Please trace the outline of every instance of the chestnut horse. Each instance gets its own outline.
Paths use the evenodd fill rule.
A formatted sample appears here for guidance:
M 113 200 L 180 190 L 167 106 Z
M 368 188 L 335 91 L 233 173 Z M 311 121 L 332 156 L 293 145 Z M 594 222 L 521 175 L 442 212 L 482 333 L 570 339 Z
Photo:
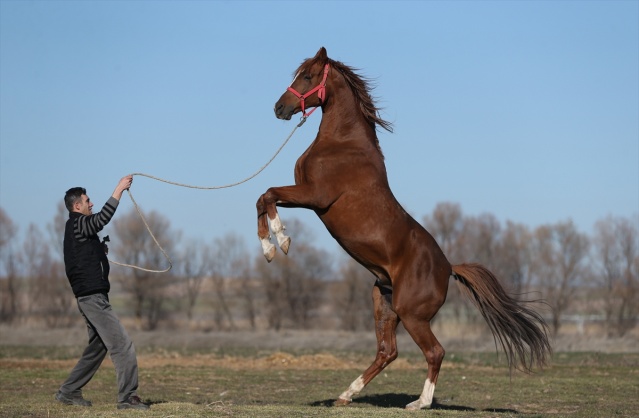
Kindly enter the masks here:
M 319 106 L 323 110 L 317 137 L 296 162 L 294 173 L 295 185 L 269 188 L 257 201 L 258 231 L 264 254 L 269 262 L 274 258 L 276 247 L 270 241 L 269 226 L 283 252 L 288 253 L 291 238 L 286 235 L 276 207 L 299 207 L 313 210 L 343 249 L 377 278 L 373 288 L 374 316 L 378 352 L 373 362 L 335 401 L 335 405 L 345 405 L 398 356 L 396 341 L 396 329 L 400 321 L 423 353 L 428 365 L 427 377 L 420 398 L 407 405 L 406 409 L 418 409 L 430 407 L 445 351 L 432 332 L 430 323 L 446 299 L 449 279 L 454 277 L 486 320 L 495 338 L 504 350 L 510 367 L 530 372 L 534 365 L 543 366 L 551 350 L 547 334 L 547 327 L 542 317 L 507 294 L 493 274 L 480 264 L 451 265 L 432 236 L 401 207 L 389 187 L 384 160 L 376 133 L 377 126 L 392 132 L 392 125 L 381 118 L 370 93 L 369 82 L 349 66 L 329 58 L 322 47 L 313 58 L 305 60 L 297 70 L 293 82 L 276 103 L 274 110 L 277 118 L 287 120 L 300 111 L 306 117 Z

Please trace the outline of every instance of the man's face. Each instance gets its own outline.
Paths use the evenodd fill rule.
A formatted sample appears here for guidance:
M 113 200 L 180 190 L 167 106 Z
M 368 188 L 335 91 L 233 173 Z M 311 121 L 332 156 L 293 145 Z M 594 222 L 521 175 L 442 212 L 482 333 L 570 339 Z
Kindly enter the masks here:
M 92 210 L 93 204 L 90 200 L 90 198 L 86 195 L 82 195 L 80 201 L 81 202 L 76 203 L 75 206 L 75 211 L 87 216 L 92 214 Z

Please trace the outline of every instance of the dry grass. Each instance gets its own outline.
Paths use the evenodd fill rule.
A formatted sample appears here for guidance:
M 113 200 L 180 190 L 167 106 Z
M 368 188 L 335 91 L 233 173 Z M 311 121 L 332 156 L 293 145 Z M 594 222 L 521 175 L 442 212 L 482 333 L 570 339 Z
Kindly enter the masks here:
M 323 351 L 302 353 L 247 349 L 237 355 L 188 351 L 172 348 L 147 349 L 139 356 L 140 374 L 140 396 L 153 405 L 149 412 L 123 412 L 115 409 L 115 373 L 108 359 L 85 390 L 85 396 L 93 401 L 94 407 L 88 408 L 63 406 L 53 400 L 53 395 L 75 361 L 75 350 L 51 350 L 46 356 L 46 347 L 0 346 L 0 417 L 97 417 L 141 416 L 150 417 L 407 417 L 416 415 L 402 409 L 405 405 L 418 397 L 425 378 L 424 363 L 419 353 L 407 353 L 383 372 L 346 408 L 331 407 L 331 402 L 373 359 L 368 353 L 343 351 L 335 354 Z M 512 381 L 502 361 L 493 353 L 449 352 L 441 372 L 433 409 L 417 414 L 444 417 L 633 417 L 639 409 L 639 354 L 558 353 L 548 369 L 533 375 L 514 374 Z
M 85 396 L 95 404 L 90 408 L 67 407 L 53 401 L 53 395 L 81 353 L 86 336 L 82 327 L 62 330 L 0 328 L 0 417 L 108 417 L 131 416 L 160 417 L 415 417 L 404 406 L 418 397 L 424 384 L 426 365 L 420 352 L 405 333 L 399 336 L 400 357 L 379 376 L 346 408 L 331 408 L 332 401 L 373 361 L 375 347 L 374 335 L 370 333 L 297 331 L 242 333 L 130 332 L 137 346 L 140 371 L 140 396 L 153 404 L 148 412 L 115 410 L 116 385 L 113 367 L 108 358 L 85 390 Z M 477 332 L 477 338 L 443 333 L 442 342 L 448 350 L 436 390 L 434 409 L 416 413 L 420 416 L 455 417 L 636 417 L 639 409 L 639 345 L 635 335 L 619 340 L 604 340 L 588 336 L 568 335 L 555 342 L 555 354 L 549 367 L 533 375 L 514 374 L 512 380 L 502 358 L 496 355 L 491 337 Z

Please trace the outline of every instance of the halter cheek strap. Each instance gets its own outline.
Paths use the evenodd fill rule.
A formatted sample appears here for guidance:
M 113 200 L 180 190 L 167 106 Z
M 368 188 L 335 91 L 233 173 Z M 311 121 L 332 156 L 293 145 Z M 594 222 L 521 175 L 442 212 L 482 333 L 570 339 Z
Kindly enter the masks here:
M 324 102 L 326 94 L 326 83 L 327 77 L 329 70 L 329 64 L 327 63 L 324 68 L 323 78 L 320 84 L 304 94 L 298 92 L 290 86 L 286 89 L 300 99 L 301 108 L 303 113 L 303 117 L 305 118 L 309 116 L 314 112 L 317 107 L 313 108 L 307 115 L 305 108 L 305 99 L 317 92 L 320 103 Z

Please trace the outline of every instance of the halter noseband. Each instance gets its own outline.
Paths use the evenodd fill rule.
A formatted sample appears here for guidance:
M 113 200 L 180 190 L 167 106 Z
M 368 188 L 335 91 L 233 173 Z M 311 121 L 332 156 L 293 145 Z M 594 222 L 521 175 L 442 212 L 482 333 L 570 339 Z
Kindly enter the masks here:
M 323 78 L 319 85 L 302 95 L 290 86 L 286 89 L 300 99 L 301 107 L 303 113 L 303 117 L 306 118 L 312 114 L 316 109 L 317 107 L 314 108 L 307 114 L 305 110 L 305 99 L 317 92 L 320 103 L 323 103 L 325 96 L 325 90 L 327 77 L 329 70 L 329 64 L 327 63 L 324 68 Z

